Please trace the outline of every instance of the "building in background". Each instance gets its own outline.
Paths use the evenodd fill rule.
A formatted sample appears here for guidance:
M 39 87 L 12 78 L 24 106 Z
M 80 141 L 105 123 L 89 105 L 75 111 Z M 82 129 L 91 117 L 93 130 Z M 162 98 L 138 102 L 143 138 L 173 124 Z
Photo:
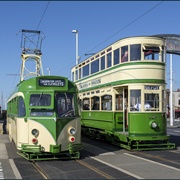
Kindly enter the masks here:
M 172 96 L 173 106 L 174 118 L 176 119 L 180 119 L 180 89 L 177 89 L 177 90 L 173 92 L 173 98 Z M 167 118 L 170 118 L 170 91 L 168 88 L 166 91 L 166 97 L 167 111 L 166 109 Z

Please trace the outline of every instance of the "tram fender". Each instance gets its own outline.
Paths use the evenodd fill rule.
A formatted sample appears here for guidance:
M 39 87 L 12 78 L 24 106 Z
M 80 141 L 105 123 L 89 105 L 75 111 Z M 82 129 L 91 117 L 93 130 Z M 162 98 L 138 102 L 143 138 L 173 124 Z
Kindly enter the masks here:
M 127 133 L 120 133 L 116 132 L 114 133 L 116 137 L 117 135 L 119 139 L 119 140 L 124 142 L 128 142 L 128 138 Z

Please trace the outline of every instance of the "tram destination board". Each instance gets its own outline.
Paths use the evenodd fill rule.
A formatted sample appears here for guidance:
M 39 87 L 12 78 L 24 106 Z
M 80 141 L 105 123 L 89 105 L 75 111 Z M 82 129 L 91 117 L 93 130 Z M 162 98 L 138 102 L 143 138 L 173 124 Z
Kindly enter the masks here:
M 65 85 L 65 80 L 63 79 L 39 79 L 39 86 L 49 86 L 64 87 Z

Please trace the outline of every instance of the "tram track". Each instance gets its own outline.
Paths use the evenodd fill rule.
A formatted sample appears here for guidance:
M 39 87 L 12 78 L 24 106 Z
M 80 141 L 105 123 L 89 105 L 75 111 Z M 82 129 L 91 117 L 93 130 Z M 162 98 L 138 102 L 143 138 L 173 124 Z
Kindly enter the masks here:
M 110 175 L 103 171 L 102 171 L 99 169 L 87 163 L 82 160 L 75 160 L 75 162 L 92 171 L 97 174 L 98 174 L 104 179 L 115 179 L 114 177 Z M 48 172 L 45 171 L 41 166 L 42 165 L 38 165 L 36 162 L 32 162 L 32 163 L 34 167 L 42 177 L 42 179 L 55 179 L 51 177 L 48 173 Z
M 115 178 L 108 174 L 94 167 L 89 164 L 84 162 L 81 160 L 76 160 L 76 162 L 88 168 L 89 169 L 90 169 L 95 172 L 107 179 L 115 179 Z
M 33 162 L 32 163 L 32 164 L 34 167 L 42 177 L 44 179 L 53 179 L 38 165 L 35 161 Z

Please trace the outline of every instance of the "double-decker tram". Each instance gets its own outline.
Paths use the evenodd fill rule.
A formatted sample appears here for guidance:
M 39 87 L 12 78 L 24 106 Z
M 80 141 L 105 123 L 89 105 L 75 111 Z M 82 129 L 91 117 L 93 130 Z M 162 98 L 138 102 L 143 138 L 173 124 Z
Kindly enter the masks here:
M 82 134 L 90 136 L 94 138 L 106 140 L 121 147 L 132 150 L 169 149 L 174 149 L 176 145 L 170 142 L 170 138 L 167 134 L 166 119 L 166 94 L 165 69 L 166 47 L 165 39 L 160 37 L 152 36 L 142 36 L 140 37 L 130 37 L 119 40 L 90 57 L 72 68 L 72 79 L 78 87 L 81 110 L 81 116 Z
M 80 150 L 82 149 L 81 136 L 81 126 L 77 103 L 77 87 L 74 82 L 68 80 L 68 78 L 60 76 L 45 76 L 42 71 L 41 52 L 39 49 L 35 51 L 23 48 L 22 55 L 21 80 L 13 92 L 8 99 L 7 104 L 7 128 L 10 140 L 14 141 L 18 154 L 30 161 L 35 160 L 66 159 L 74 159 L 80 157 Z M 27 71 L 27 61 L 31 61 L 35 62 L 35 71 Z M 23 30 L 22 33 L 40 33 L 39 31 Z M 31 76 L 34 75 L 34 76 L 26 79 L 27 76 Z

